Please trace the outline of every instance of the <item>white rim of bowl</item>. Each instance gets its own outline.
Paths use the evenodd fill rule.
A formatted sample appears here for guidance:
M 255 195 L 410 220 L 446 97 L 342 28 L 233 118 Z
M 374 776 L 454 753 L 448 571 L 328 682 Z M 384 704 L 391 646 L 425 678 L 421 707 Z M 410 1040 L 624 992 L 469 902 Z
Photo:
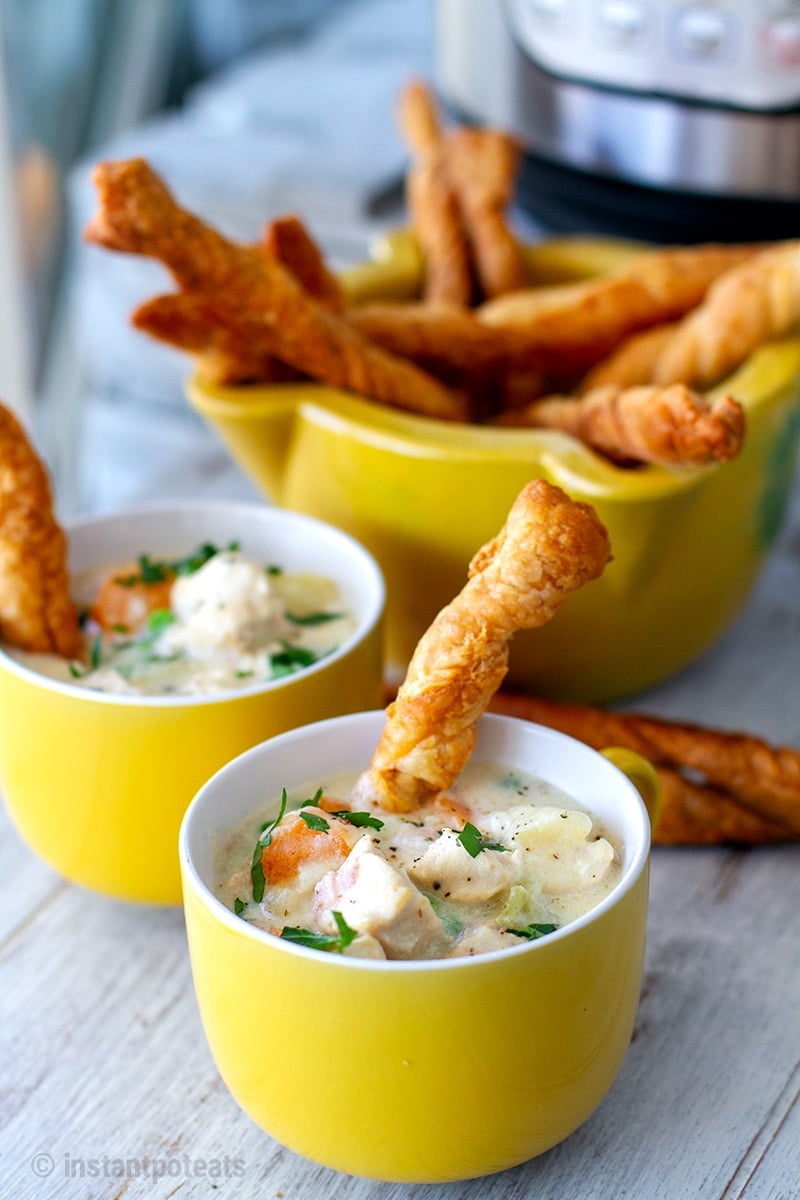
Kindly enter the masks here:
M 515 946 L 464 957 L 402 960 L 376 960 L 321 951 L 286 941 L 240 918 L 216 897 L 201 877 L 189 852 L 189 832 L 196 810 L 203 802 L 203 797 L 212 786 L 216 788 L 224 775 L 238 768 L 244 759 L 259 757 L 265 746 L 279 738 L 283 743 L 302 739 L 310 728 L 324 732 L 326 726 L 357 722 L 365 716 L 363 712 L 328 719 L 288 731 L 255 746 L 237 756 L 211 776 L 191 801 L 183 817 L 179 834 L 179 859 L 181 867 L 198 897 L 214 918 L 230 929 L 282 953 L 294 954 L 318 963 L 322 969 L 369 970 L 389 973 L 440 970 L 468 970 L 537 952 L 582 930 L 618 903 L 633 887 L 646 867 L 651 845 L 649 816 L 641 796 L 632 781 L 609 760 L 576 739 L 553 729 L 510 716 L 488 713 L 480 720 L 492 723 L 510 722 L 528 729 L 533 728 L 552 740 L 576 745 L 600 758 L 605 767 L 618 774 L 630 797 L 641 825 L 641 832 L 631 858 L 621 878 L 609 894 L 586 913 L 544 937 Z
M 317 530 L 334 542 L 338 542 L 361 560 L 373 594 L 371 603 L 353 633 L 332 652 L 294 674 L 237 688 L 199 695 L 129 695 L 81 688 L 70 682 L 54 679 L 18 661 L 0 645 L 0 664 L 13 674 L 41 688 L 91 703 L 144 707 L 178 707 L 226 703 L 290 687 L 321 672 L 340 659 L 349 655 L 352 650 L 372 633 L 383 615 L 386 599 L 385 581 L 378 563 L 366 548 L 349 534 L 315 517 L 270 505 L 235 501 L 176 500 L 172 502 L 144 502 L 109 512 L 74 518 L 63 525 L 68 539 L 72 531 L 88 529 L 120 519 L 142 516 L 188 514 L 213 511 L 262 517 L 267 514 L 276 513 L 276 519 Z

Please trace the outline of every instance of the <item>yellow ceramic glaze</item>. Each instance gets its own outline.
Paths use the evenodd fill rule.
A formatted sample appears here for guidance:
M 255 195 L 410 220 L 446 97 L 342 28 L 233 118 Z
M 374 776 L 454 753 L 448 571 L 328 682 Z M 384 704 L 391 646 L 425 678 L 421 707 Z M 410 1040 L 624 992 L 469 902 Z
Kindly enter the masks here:
M 379 604 L 369 617 L 363 614 L 359 631 L 342 650 L 304 672 L 261 687 L 217 697 L 131 697 L 92 692 L 55 681 L 24 667 L 0 650 L 0 784 L 11 817 L 26 842 L 45 861 L 70 881 L 120 899 L 158 904 L 180 904 L 181 893 L 176 841 L 184 811 L 198 788 L 225 763 L 263 739 L 311 721 L 372 706 L 379 701 L 382 675 L 382 633 Z M 218 505 L 181 508 L 191 535 L 173 536 L 173 555 L 208 539 L 224 545 L 224 537 L 210 533 L 209 506 L 226 521 L 227 539 L 253 537 L 257 522 L 272 519 L 259 505 Z M 99 526 L 107 543 L 114 544 L 113 529 L 125 514 L 87 522 L 82 531 L 81 566 L 91 565 L 91 546 Z M 175 513 L 143 510 L 151 530 L 136 541 L 139 552 L 160 553 L 152 538 L 153 519 L 166 531 L 176 521 Z M 110 561 L 106 549 L 97 561 Z
M 220 435 L 234 457 L 264 491 L 286 507 L 321 516 L 353 534 L 377 556 L 387 580 L 389 672 L 399 676 L 433 615 L 462 588 L 471 555 L 499 529 L 516 494 L 531 477 L 544 477 L 593 505 L 609 531 L 614 557 L 601 578 L 575 594 L 546 628 L 517 635 L 512 646 L 509 682 L 557 697 L 593 701 L 611 700 L 650 686 L 693 659 L 716 639 L 741 609 L 781 523 L 795 466 L 800 404 L 800 339 L 789 339 L 762 347 L 718 391 L 729 390 L 744 404 L 749 424 L 744 451 L 732 462 L 700 469 L 668 470 L 652 466 L 631 471 L 611 465 L 570 437 L 553 431 L 460 426 L 411 416 L 313 383 L 224 389 L 194 377 L 187 386 L 191 402 Z M 411 295 L 418 282 L 418 259 L 408 239 L 396 238 L 382 246 L 378 262 L 356 269 L 345 278 L 352 299 L 375 298 L 384 272 L 388 295 Z M 545 281 L 579 276 L 581 242 L 564 239 L 531 250 Z M 594 241 L 584 243 L 585 273 L 606 269 L 636 248 Z
M 639 996 L 647 911 L 649 825 L 636 792 L 621 772 L 573 739 L 510 718 L 484 717 L 476 756 L 538 771 L 584 800 L 602 788 L 613 836 L 623 848 L 623 880 L 602 905 L 559 933 L 522 947 L 461 960 L 390 963 L 348 958 L 292 946 L 235 917 L 213 896 L 213 847 L 218 837 L 249 812 L 267 785 L 290 787 L 317 778 L 314 769 L 330 751 L 331 773 L 365 764 L 382 726 L 383 713 L 366 713 L 293 733 L 252 751 L 212 779 L 189 808 L 181 836 L 185 912 L 194 982 L 205 1033 L 223 1080 L 247 1115 L 284 1145 L 328 1167 L 381 1180 L 436 1182 L 474 1177 L 510 1168 L 549 1149 L 589 1118 L 611 1086 L 629 1043 Z

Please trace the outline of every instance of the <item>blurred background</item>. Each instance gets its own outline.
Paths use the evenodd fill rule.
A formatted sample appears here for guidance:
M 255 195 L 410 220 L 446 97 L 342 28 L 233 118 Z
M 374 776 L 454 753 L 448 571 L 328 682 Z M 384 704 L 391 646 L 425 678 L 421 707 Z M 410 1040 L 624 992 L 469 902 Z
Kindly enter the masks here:
M 394 123 L 394 101 L 409 73 L 432 73 L 431 7 L 424 0 L 110 0 L 0 0 L 0 396 L 27 420 L 53 472 L 62 512 L 103 510 L 145 495 L 186 491 L 188 464 L 207 490 L 250 492 L 248 483 L 232 477 L 226 454 L 183 402 L 182 383 L 190 365 L 187 358 L 130 330 L 128 316 L 137 303 L 163 286 L 165 275 L 156 263 L 113 255 L 83 244 L 82 231 L 95 208 L 90 165 L 101 159 L 145 155 L 186 205 L 235 238 L 255 238 L 268 217 L 291 211 L 301 214 L 334 266 L 363 259 L 374 231 L 402 218 L 402 179 L 406 157 Z

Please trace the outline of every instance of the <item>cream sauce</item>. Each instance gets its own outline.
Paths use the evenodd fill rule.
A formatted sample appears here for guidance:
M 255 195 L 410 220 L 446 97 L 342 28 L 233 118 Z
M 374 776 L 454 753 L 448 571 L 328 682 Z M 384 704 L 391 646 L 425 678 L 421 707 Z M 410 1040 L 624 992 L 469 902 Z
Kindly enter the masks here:
M 312 786 L 293 791 L 279 825 L 269 828 L 277 808 L 274 803 L 233 831 L 218 848 L 216 890 L 221 901 L 244 919 L 278 936 L 350 955 L 394 959 L 455 957 L 514 947 L 552 932 L 593 908 L 614 888 L 621 871 L 616 849 L 588 814 L 556 786 L 521 771 L 483 763 L 469 764 L 452 788 L 432 805 L 411 814 L 397 815 L 352 800 L 359 773 L 341 775 Z M 335 816 L 329 809 L 362 809 L 362 817 Z M 260 829 L 267 848 L 254 855 Z
M 222 550 L 213 555 L 198 569 L 177 578 L 170 589 L 170 607 L 151 614 L 143 629 L 135 634 L 102 631 L 89 620 L 85 628 L 86 652 L 84 663 L 70 663 L 56 656 L 8 650 L 12 656 L 35 671 L 85 689 L 127 695 L 203 695 L 250 686 L 297 673 L 336 650 L 356 629 L 356 617 L 345 609 L 335 581 L 315 574 L 286 573 L 274 566 L 265 567 L 235 550 Z M 111 565 L 88 572 L 74 580 L 75 601 L 90 608 L 103 580 L 123 567 Z

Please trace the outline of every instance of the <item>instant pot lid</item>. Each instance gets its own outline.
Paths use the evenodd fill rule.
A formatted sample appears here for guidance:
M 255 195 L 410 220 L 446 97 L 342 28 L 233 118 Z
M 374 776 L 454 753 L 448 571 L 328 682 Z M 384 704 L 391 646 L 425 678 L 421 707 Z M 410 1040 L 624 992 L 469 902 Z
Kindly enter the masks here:
M 671 95 L 655 88 L 671 76 L 669 21 L 691 10 L 710 7 L 704 0 L 689 5 L 671 1 L 582 4 L 567 0 L 471 0 L 468 19 L 459 0 L 437 0 L 437 82 L 443 99 L 463 120 L 505 128 L 519 139 L 527 153 L 520 189 L 520 204 L 535 218 L 555 230 L 577 230 L 686 241 L 798 235 L 800 207 L 800 11 L 796 12 L 798 64 L 791 70 L 772 71 L 753 56 L 752 37 L 762 32 L 755 9 L 737 8 L 740 41 L 747 49 L 750 74 L 744 91 L 741 58 L 710 57 L 684 78 L 681 91 Z M 635 45 L 635 31 L 610 54 L 600 24 L 606 12 L 641 11 L 645 32 L 660 21 L 661 40 Z M 520 39 L 520 16 L 524 12 L 529 36 Z M 779 75 L 780 91 L 769 85 L 770 74 Z M 696 79 L 695 95 L 687 91 L 687 80 Z M 603 73 L 599 65 L 601 42 L 605 53 Z M 565 36 L 555 37 L 560 22 Z M 762 106 L 755 104 L 761 86 Z

